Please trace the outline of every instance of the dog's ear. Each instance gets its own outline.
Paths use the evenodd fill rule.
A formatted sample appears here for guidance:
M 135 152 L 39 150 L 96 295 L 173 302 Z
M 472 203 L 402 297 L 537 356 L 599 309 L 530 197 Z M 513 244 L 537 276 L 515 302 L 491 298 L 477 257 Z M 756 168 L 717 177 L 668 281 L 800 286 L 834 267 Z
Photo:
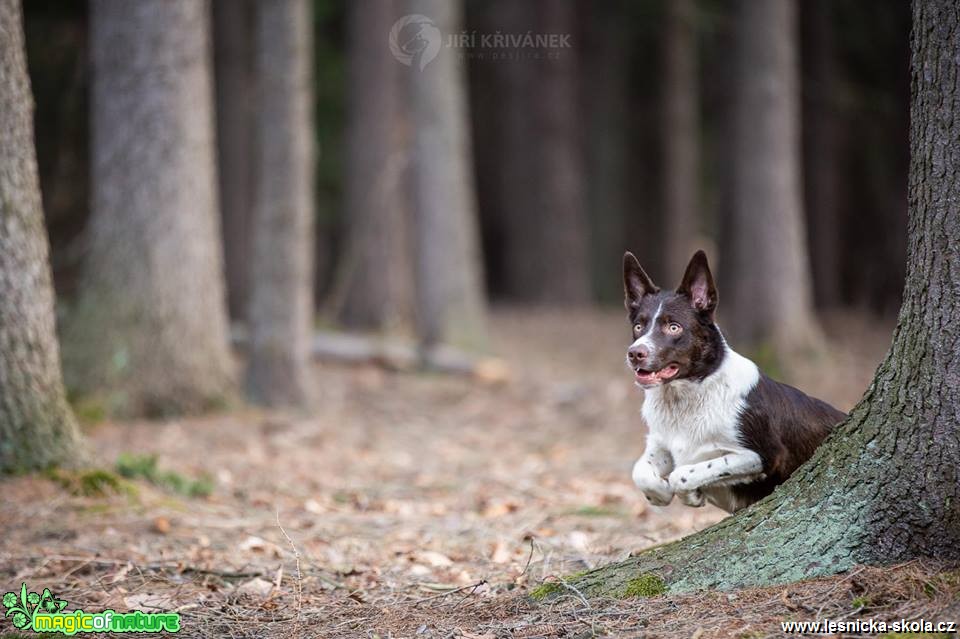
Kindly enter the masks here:
M 712 275 L 704 252 L 700 250 L 693 255 L 688 265 L 682 281 L 676 292 L 689 298 L 693 307 L 698 310 L 712 315 L 718 303 L 718 296 Z
M 623 258 L 623 268 L 625 299 L 625 307 L 629 310 L 638 306 L 642 298 L 646 295 L 657 293 L 660 289 L 656 286 L 642 268 L 637 259 L 631 252 L 627 251 Z

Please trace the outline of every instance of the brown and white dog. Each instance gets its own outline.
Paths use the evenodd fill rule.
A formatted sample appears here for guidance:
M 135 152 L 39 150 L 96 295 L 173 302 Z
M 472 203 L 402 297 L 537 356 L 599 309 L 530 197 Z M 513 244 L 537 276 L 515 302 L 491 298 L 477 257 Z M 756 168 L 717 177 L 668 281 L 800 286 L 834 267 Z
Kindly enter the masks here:
M 642 411 L 649 430 L 645 451 L 633 468 L 632 478 L 652 504 L 668 505 L 676 494 L 688 506 L 702 506 L 706 501 L 732 513 L 768 495 L 814 453 L 815 449 L 845 415 L 837 409 L 794 388 L 766 377 L 753 362 L 729 348 L 713 318 L 719 297 L 704 253 L 700 250 L 692 257 L 677 291 L 662 291 L 652 282 L 631 252 L 623 256 L 625 301 L 634 339 L 627 352 L 627 364 L 634 373 L 636 384 L 646 391 Z

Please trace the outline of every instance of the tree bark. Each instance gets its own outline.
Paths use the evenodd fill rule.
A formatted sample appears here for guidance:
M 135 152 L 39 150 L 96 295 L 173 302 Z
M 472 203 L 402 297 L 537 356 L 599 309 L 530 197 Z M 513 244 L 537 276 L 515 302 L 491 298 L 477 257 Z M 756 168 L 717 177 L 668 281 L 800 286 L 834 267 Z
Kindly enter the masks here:
M 228 309 L 232 319 L 245 319 L 249 295 L 250 231 L 254 179 L 253 166 L 253 102 L 255 95 L 252 42 L 254 6 L 251 0 L 213 0 L 214 62 L 216 86 L 216 111 L 220 204 Z
M 579 51 L 575 48 L 532 51 L 519 47 L 505 50 L 500 54 L 514 57 L 496 62 L 503 122 L 499 140 L 502 149 L 498 166 L 502 196 L 499 214 L 503 236 L 503 284 L 505 297 L 515 301 L 554 305 L 587 303 L 591 298 L 589 249 L 590 235 L 586 214 L 587 196 L 585 181 L 584 142 L 581 138 L 580 77 Z M 577 36 L 576 4 L 569 0 L 541 0 L 532 2 L 509 2 L 498 4 L 496 29 L 512 34 L 543 33 Z
M 692 254 L 700 248 L 699 155 L 699 138 L 700 134 L 698 106 L 697 49 L 695 19 L 696 8 L 693 0 L 676 0 L 665 4 L 666 15 L 663 39 L 663 161 L 664 237 L 666 265 L 671 277 L 679 277 L 683 272 Z
M 903 303 L 892 346 L 860 403 L 806 464 L 768 498 L 706 530 L 674 543 L 653 549 L 619 563 L 595 569 L 572 582 L 583 593 L 622 595 L 629 581 L 647 573 L 659 576 L 671 591 L 773 584 L 846 571 L 858 563 L 885 564 L 926 557 L 960 560 L 960 402 L 960 217 L 954 204 L 960 200 L 960 156 L 953 150 L 960 133 L 960 78 L 955 69 L 960 50 L 960 9 L 950 0 L 918 0 L 913 6 L 910 208 L 908 268 Z
M 835 38 L 829 0 L 812 0 L 799 5 L 802 19 L 804 71 L 803 119 L 804 200 L 806 204 L 807 238 L 812 269 L 814 300 L 819 307 L 827 308 L 839 306 L 842 269 L 840 257 L 841 228 L 838 203 L 839 171 L 839 134 L 836 109 L 833 102 L 837 94 Z
M 817 330 L 812 311 L 812 297 L 801 194 L 796 6 L 791 0 L 740 1 L 738 5 L 738 52 L 735 97 L 733 201 L 730 238 L 734 239 L 728 268 L 724 268 L 724 289 L 728 294 L 726 327 L 738 343 L 759 347 L 771 347 L 781 356 L 812 348 L 816 343 Z
M 61 372 L 58 341 L 55 330 L 54 301 L 47 235 L 45 231 L 33 134 L 33 100 L 27 73 L 21 0 L 3 0 L 0 6 L 0 89 L 0 180 L 0 473 L 16 472 L 83 460 L 83 452 L 78 429 L 66 399 Z
M 411 182 L 413 202 L 416 288 L 416 327 L 418 337 L 425 351 L 444 343 L 468 349 L 483 349 L 486 344 L 485 300 L 472 166 L 472 152 L 469 132 L 464 67 L 455 50 L 440 50 L 435 59 L 421 70 L 416 60 L 402 70 L 408 81 L 412 128 Z M 462 3 L 448 0 L 413 0 L 407 4 L 408 13 L 424 15 L 433 20 L 443 34 L 461 32 Z
M 604 303 L 619 303 L 623 295 L 622 284 L 609 276 L 611 266 L 628 246 L 625 240 L 627 213 L 635 204 L 628 204 L 628 194 L 631 121 L 628 84 L 630 50 L 629 27 L 623 16 L 629 6 L 628 2 L 610 1 L 591 5 L 579 4 L 588 12 L 583 50 L 584 62 L 580 70 L 582 102 L 587 116 L 586 165 L 586 204 L 590 233 L 591 288 L 596 299 Z
M 346 168 L 344 213 L 347 227 L 347 247 L 339 265 L 332 306 L 340 322 L 348 328 L 371 329 L 401 328 L 411 323 L 413 284 L 406 206 L 401 186 L 408 163 L 401 146 L 403 132 L 398 124 L 400 70 L 404 68 L 391 55 L 383 40 L 399 14 L 394 0 L 359 0 L 348 7 L 348 120 L 346 136 Z
M 205 2 L 94 0 L 91 4 L 92 94 L 92 211 L 88 229 L 88 250 L 80 296 L 63 346 L 69 385 L 82 392 L 101 392 L 111 413 L 157 415 L 195 411 L 221 404 L 232 389 L 233 364 L 229 350 L 217 205 L 209 53 L 209 5 Z
M 247 389 L 252 401 L 269 406 L 300 406 L 309 403 L 313 391 L 308 357 L 313 314 L 314 137 L 312 122 L 312 24 L 309 0 L 264 0 L 256 4 L 255 51 L 259 89 L 256 116 L 256 197 L 254 205 L 251 296 L 248 314 L 250 337 Z

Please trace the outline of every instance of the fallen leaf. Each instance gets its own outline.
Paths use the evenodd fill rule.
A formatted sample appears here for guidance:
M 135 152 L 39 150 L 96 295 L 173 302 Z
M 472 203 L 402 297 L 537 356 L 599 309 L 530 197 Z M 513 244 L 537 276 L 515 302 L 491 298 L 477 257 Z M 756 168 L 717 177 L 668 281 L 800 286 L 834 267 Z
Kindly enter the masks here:
M 418 553 L 418 559 L 425 562 L 431 566 L 436 567 L 447 567 L 452 566 L 454 562 L 447 556 L 441 553 L 433 551 L 422 551 Z
M 168 519 L 161 516 L 154 519 L 153 524 L 153 529 L 157 532 L 163 534 L 169 533 L 171 529 L 171 525 Z
M 246 594 L 259 597 L 266 597 L 274 590 L 274 584 L 267 580 L 259 577 L 256 577 L 239 585 L 236 590 L 239 594 Z

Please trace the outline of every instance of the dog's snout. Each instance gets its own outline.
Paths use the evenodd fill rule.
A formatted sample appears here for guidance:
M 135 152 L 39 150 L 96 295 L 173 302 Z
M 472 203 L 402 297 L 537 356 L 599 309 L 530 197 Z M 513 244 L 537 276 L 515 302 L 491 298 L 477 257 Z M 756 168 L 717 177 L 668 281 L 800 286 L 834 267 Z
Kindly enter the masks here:
M 628 358 L 631 363 L 636 366 L 644 362 L 649 355 L 649 349 L 644 345 L 637 345 L 629 348 L 628 353 Z

